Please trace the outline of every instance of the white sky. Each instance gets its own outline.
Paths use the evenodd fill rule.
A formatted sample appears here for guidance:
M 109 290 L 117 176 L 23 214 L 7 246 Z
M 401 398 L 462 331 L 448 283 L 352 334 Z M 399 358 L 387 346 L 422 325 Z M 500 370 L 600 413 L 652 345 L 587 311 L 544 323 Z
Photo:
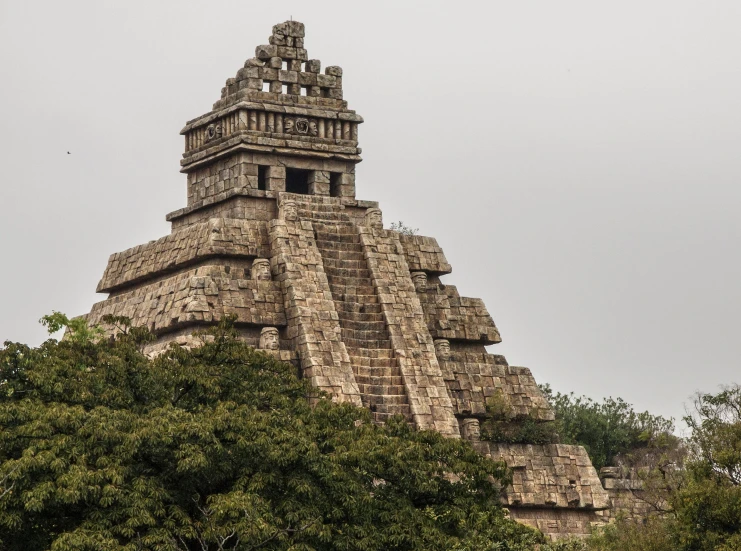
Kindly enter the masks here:
M 0 338 L 39 344 L 45 335 L 36 320 L 55 309 L 77 316 L 105 296 L 93 293 L 110 254 L 169 233 L 164 214 L 185 205 L 185 177 L 177 172 L 184 139 L 177 134 L 186 121 L 208 111 L 225 83 L 270 35 L 272 25 L 292 17 L 306 24 L 309 56 L 344 68 L 345 98 L 367 121 L 359 128 L 364 161 L 357 169 L 358 198 L 380 201 L 387 224 L 398 219 L 438 239 L 455 271 L 445 279 L 464 295 L 483 297 L 505 340 L 493 349 L 514 364 L 531 367 L 538 381 L 591 397 L 616 396 L 656 413 L 679 418 L 691 393 L 740 380 L 736 350 L 741 326 L 741 216 L 741 3 L 735 1 L 642 0 L 630 1 L 349 2 L 37 1 L 0 0 L 0 242 Z

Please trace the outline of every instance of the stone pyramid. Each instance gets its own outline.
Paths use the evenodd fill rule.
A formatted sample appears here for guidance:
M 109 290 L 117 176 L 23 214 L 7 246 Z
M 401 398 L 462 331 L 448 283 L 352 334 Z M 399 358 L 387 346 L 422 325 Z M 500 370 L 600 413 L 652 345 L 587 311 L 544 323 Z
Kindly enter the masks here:
M 186 138 L 181 171 L 187 174 L 187 206 L 166 216 L 173 226 L 169 236 L 112 255 L 97 289 L 109 298 L 94 305 L 87 319 L 98 324 L 105 314 L 122 315 L 151 328 L 159 339 L 145 351 L 154 355 L 172 343 L 193 344 L 192 331 L 234 314 L 242 339 L 295 364 L 303 376 L 338 400 L 369 408 L 376 423 L 399 413 L 417 427 L 471 440 L 481 453 L 505 460 L 515 473 L 505 499 L 513 517 L 552 535 L 586 533 L 597 510 L 608 508 L 608 498 L 584 449 L 578 446 L 501 444 L 480 440 L 479 422 L 487 416 L 487 400 L 502 395 L 516 417 L 545 422 L 555 417 L 528 368 L 510 366 L 503 356 L 488 354 L 484 346 L 500 343 L 500 334 L 481 299 L 461 297 L 454 286 L 442 284 L 439 277 L 452 271 L 436 239 L 384 229 L 378 204 L 355 197 L 355 165 L 361 161 L 357 127 L 364 121 L 343 100 L 342 69 L 310 59 L 304 46 L 304 24 L 290 21 L 274 26 L 272 35 L 226 84 L 211 111 L 188 122 L 180 133 Z

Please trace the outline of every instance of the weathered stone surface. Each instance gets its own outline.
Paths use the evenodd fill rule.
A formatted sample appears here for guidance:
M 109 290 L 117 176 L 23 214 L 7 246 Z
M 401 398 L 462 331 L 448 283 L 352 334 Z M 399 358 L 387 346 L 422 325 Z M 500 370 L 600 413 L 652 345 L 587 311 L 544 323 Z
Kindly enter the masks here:
M 428 328 L 433 337 L 451 340 L 476 341 L 486 344 L 495 344 L 502 341 L 498 330 L 481 299 L 460 297 L 455 286 L 428 282 L 425 291 L 417 294 L 424 310 Z
M 412 271 L 421 271 L 434 274 L 446 274 L 451 273 L 452 269 L 443 252 L 434 238 L 416 235 L 407 235 L 399 233 L 398 238 L 403 246 L 407 263 Z
M 208 265 L 185 270 L 168 277 L 161 278 L 155 282 L 138 286 L 94 305 L 88 318 L 89 323 L 100 323 L 104 315 L 127 316 L 135 326 L 146 326 L 157 332 L 168 331 L 183 325 L 218 322 L 227 315 L 236 315 L 238 323 L 278 326 L 286 326 L 282 292 L 275 282 L 253 280 L 248 268 L 234 264 L 226 266 Z
M 554 421 L 554 412 L 540 390 L 530 370 L 524 367 L 509 366 L 503 361 L 503 357 L 485 353 L 481 354 L 467 353 L 452 353 L 447 361 L 440 361 L 443 374 L 452 398 L 456 415 L 467 415 L 486 416 L 486 401 L 498 395 L 509 407 L 512 417 L 530 417 L 539 421 Z
M 112 293 L 86 316 L 88 323 L 99 323 L 106 314 L 130 317 L 135 325 L 149 326 L 158 337 L 144 352 L 156 356 L 170 345 L 197 346 L 200 338 L 192 332 L 235 314 L 235 327 L 243 341 L 296 366 L 302 376 L 337 400 L 369 408 L 374 422 L 381 423 L 398 414 L 415 426 L 470 440 L 483 454 L 506 461 L 516 474 L 506 496 L 513 517 L 553 536 L 586 533 L 597 511 L 609 506 L 609 499 L 582 447 L 509 445 L 481 441 L 481 421 L 487 417 L 487 401 L 497 399 L 513 418 L 548 422 L 554 416 L 528 368 L 509 366 L 503 356 L 489 355 L 484 347 L 501 341 L 498 329 L 481 299 L 460 297 L 455 286 L 442 284 L 439 277 L 452 269 L 435 238 L 403 234 L 383 228 L 383 214 L 377 203 L 356 199 L 355 166 L 361 161 L 357 130 L 363 121 L 342 98 L 343 69 L 310 60 L 304 46 L 305 27 L 297 21 L 276 24 L 270 37 L 226 84 L 211 111 L 186 123 L 182 172 L 187 174 L 187 206 L 167 215 L 173 226 L 171 235 L 112 255 L 97 291 Z M 616 507 L 634 507 L 625 494 L 636 490 L 616 477 L 604 480 Z
M 265 256 L 268 250 L 267 228 L 264 222 L 218 218 L 195 225 L 144 245 L 140 245 L 112 255 L 109 259 L 107 268 L 97 288 L 97 292 L 110 292 L 182 267 L 199 260 L 221 255 L 240 257 Z
M 479 442 L 473 445 L 484 454 L 498 460 L 504 460 L 513 471 L 513 482 L 506 490 L 506 500 L 508 505 L 514 507 L 548 507 L 588 509 L 602 510 L 610 507 L 609 497 L 603 488 L 584 447 L 558 444 L 546 445 L 503 444 Z

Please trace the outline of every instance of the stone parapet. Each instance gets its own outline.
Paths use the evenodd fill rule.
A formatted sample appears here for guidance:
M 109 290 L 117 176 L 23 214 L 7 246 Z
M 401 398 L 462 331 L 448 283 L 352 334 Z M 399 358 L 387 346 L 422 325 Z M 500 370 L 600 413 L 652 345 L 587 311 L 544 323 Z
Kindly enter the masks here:
M 411 271 L 423 271 L 432 274 L 438 275 L 452 273 L 452 268 L 435 238 L 416 235 L 408 235 L 397 232 L 399 240 L 403 247 L 407 263 Z
M 181 326 L 202 323 L 216 323 L 228 315 L 236 315 L 236 323 L 273 326 L 286 326 L 281 288 L 273 281 L 255 281 L 250 277 L 248 268 L 236 265 L 205 265 L 183 271 L 155 282 L 138 286 L 95 304 L 88 317 L 88 323 L 101 323 L 105 315 L 124 316 L 131 319 L 133 326 L 146 326 L 158 334 Z
M 528 368 L 507 365 L 502 356 L 469 353 L 461 354 L 453 353 L 448 361 L 440 361 L 441 369 L 452 398 L 456 415 L 465 416 L 485 416 L 487 412 L 487 401 L 498 397 L 508 409 L 512 418 L 527 417 L 540 421 L 551 421 L 555 419 L 555 415 L 547 400 L 538 387 L 534 377 Z
M 395 232 L 362 226 L 358 229 L 363 250 L 383 311 L 393 347 L 400 366 L 415 422 L 419 428 L 436 430 L 446 435 L 458 437 L 460 433 L 453 411 L 453 406 L 436 357 L 432 337 L 427 329 L 423 311 L 415 290 L 404 255 L 404 250 Z
M 542 445 L 508 444 L 494 443 L 481 441 L 473 444 L 478 451 L 496 460 L 503 460 L 513 471 L 513 483 L 506 489 L 506 505 L 519 508 L 531 507 L 538 508 L 546 507 L 599 510 L 610 508 L 609 496 L 602 486 L 595 470 L 584 447 L 559 444 Z
M 501 336 L 494 322 L 481 299 L 476 298 L 460 297 L 456 287 L 452 285 L 438 284 L 429 284 L 425 291 L 419 293 L 419 298 L 424 310 L 428 330 L 433 337 L 451 340 L 474 341 L 487 345 L 495 344 L 501 342 Z
M 134 247 L 110 256 L 105 272 L 97 288 L 97 292 L 113 292 L 138 283 L 215 256 L 248 257 L 264 256 L 268 250 L 267 228 L 265 222 L 250 220 L 242 220 L 218 218 L 194 225 L 152 242 Z
M 287 336 L 292 339 L 294 348 L 298 351 L 303 375 L 317 387 L 329 393 L 335 400 L 361 406 L 360 392 L 355 381 L 347 349 L 342 341 L 338 317 L 319 251 L 316 246 L 312 224 L 308 221 L 273 220 L 270 224 L 271 267 L 282 289 L 287 320 L 289 324 Z

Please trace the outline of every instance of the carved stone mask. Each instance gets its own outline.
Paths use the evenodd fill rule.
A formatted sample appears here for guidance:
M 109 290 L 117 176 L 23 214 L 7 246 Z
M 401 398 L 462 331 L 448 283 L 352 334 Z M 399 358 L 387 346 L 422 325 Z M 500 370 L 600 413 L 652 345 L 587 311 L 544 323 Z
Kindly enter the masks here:
M 379 229 L 383 229 L 383 225 L 382 214 L 381 210 L 376 208 L 371 208 L 366 211 L 365 222 L 366 226 L 373 228 Z
M 309 134 L 313 136 L 317 136 L 318 134 L 318 129 L 317 122 L 314 120 L 309 120 Z
M 279 350 L 280 343 L 279 342 L 279 333 L 276 327 L 264 327 L 261 332 L 259 348 L 265 350 Z
M 434 344 L 435 350 L 438 360 L 445 361 L 449 360 L 451 355 L 450 348 L 450 342 L 446 339 L 435 339 Z
M 427 274 L 424 272 L 412 272 L 411 275 L 415 288 L 416 292 L 425 292 L 427 289 Z
M 467 440 L 472 441 L 480 441 L 480 423 L 478 419 L 471 418 L 467 418 L 462 421 L 461 426 L 462 437 Z
M 298 220 L 298 211 L 297 204 L 293 201 L 286 201 L 282 203 L 280 210 L 281 218 L 287 221 L 294 221 Z
M 271 273 L 269 261 L 266 259 L 256 259 L 252 265 L 252 279 L 258 281 L 271 281 Z
M 284 120 L 284 132 L 288 134 L 293 133 L 295 124 L 293 119 L 287 118 L 285 119 Z
M 295 127 L 296 131 L 301 134 L 307 134 L 309 130 L 309 122 L 307 119 L 301 118 L 296 120 Z
M 220 124 L 211 124 L 206 127 L 205 133 L 205 138 L 206 142 L 216 139 L 220 138 L 222 135 L 222 128 Z

